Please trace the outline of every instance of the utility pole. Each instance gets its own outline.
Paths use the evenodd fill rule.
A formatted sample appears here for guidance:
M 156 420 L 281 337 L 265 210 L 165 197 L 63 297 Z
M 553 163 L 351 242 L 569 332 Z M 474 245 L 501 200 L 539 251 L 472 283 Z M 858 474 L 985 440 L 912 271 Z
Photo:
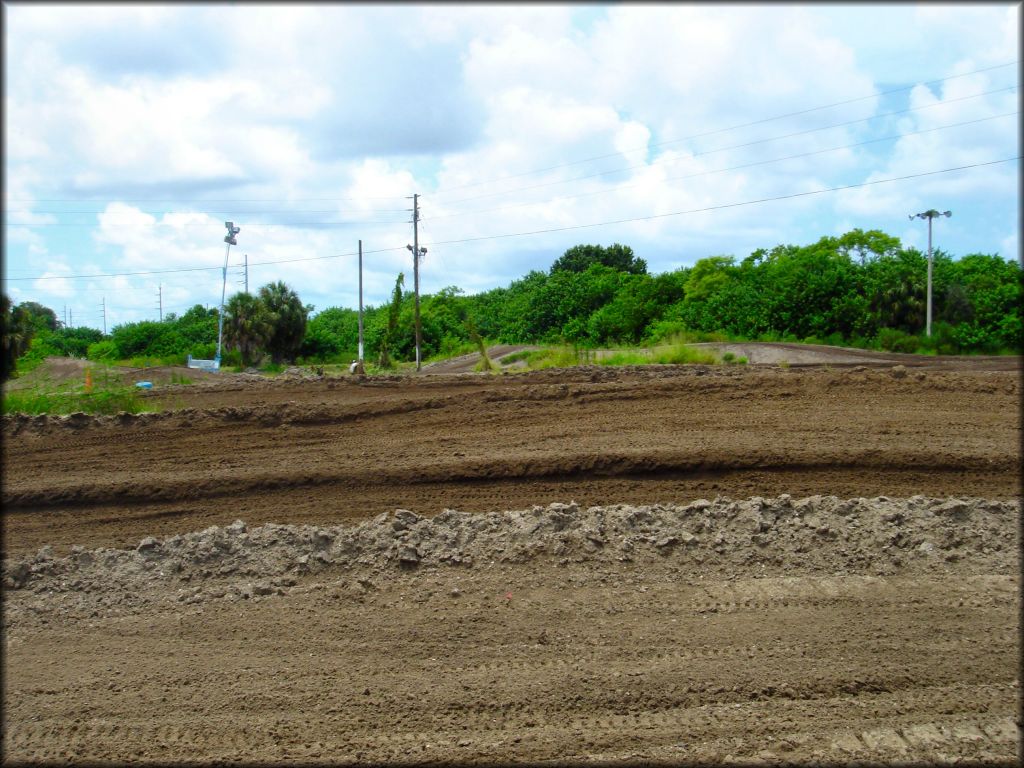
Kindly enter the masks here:
M 358 361 L 361 369 L 364 362 L 364 336 L 363 313 L 363 274 L 362 269 L 363 261 L 362 242 L 360 238 L 358 242 L 359 262 L 359 302 L 358 325 Z
M 69 309 L 69 321 L 72 325 L 73 323 L 73 310 Z M 69 327 L 71 327 L 70 324 Z
M 64 304 L 63 309 L 63 313 L 64 327 L 67 328 L 68 326 L 68 317 L 67 306 L 68 305 Z
M 247 295 L 248 293 L 248 268 L 247 253 L 244 256 L 244 290 Z
M 158 298 L 159 318 L 162 323 L 162 283 L 158 285 Z
M 105 309 L 105 295 L 102 299 L 101 309 L 103 320 L 103 331 L 105 337 L 107 334 L 106 316 Z
M 934 209 L 930 209 L 921 213 L 910 215 L 909 219 L 919 218 L 928 220 L 928 251 L 927 274 L 927 303 L 926 336 L 931 337 L 932 313 L 932 281 L 933 261 L 932 238 L 932 219 L 942 216 L 951 217 L 951 211 L 940 212 Z
M 419 218 L 418 201 L 418 194 L 414 194 L 412 198 L 414 202 L 413 210 L 414 242 L 412 246 L 407 245 L 407 249 L 413 252 L 414 262 L 415 321 L 416 367 L 418 373 L 421 369 L 421 334 L 420 311 L 419 282 L 419 258 L 426 253 L 426 248 L 420 249 L 418 245 L 418 222 Z

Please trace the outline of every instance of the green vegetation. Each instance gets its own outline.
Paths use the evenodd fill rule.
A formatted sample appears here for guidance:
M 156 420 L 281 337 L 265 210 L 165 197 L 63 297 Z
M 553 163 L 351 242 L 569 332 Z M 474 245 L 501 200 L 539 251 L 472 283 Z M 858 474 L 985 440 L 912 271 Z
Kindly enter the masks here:
M 717 364 L 718 360 L 715 354 L 706 351 L 695 349 L 679 339 L 675 339 L 667 346 L 615 350 L 610 354 L 596 358 L 596 364 L 610 366 L 656 364 L 704 364 L 708 365 Z
M 121 412 L 138 413 L 154 409 L 145 405 L 134 387 L 120 387 L 95 391 L 91 393 L 62 390 L 34 390 L 5 392 L 3 399 L 3 413 L 23 413 L 33 415 L 46 414 L 61 415 L 79 412 L 100 415 L 113 415 Z
M 145 401 L 140 390 L 134 386 L 126 385 L 116 376 L 111 374 L 105 367 L 89 370 L 92 381 L 91 387 L 87 390 L 84 381 L 59 385 L 44 382 L 30 389 L 20 390 L 4 390 L 2 410 L 5 414 L 12 413 L 64 415 L 79 412 L 98 415 L 111 415 L 123 412 L 138 413 L 156 409 Z
M 266 306 L 258 298 L 246 293 L 237 293 L 225 305 L 225 341 L 239 351 L 240 363 L 243 367 L 249 367 L 257 360 L 260 350 L 266 343 L 271 331 L 271 318 Z
M 687 344 L 732 341 L 771 341 L 813 343 L 923 354 L 1018 353 L 1024 343 L 1021 264 L 978 252 L 955 259 L 940 250 L 934 253 L 932 337 L 925 337 L 927 255 L 878 230 L 854 230 L 839 237 L 825 237 L 809 245 L 783 245 L 755 251 L 741 260 L 726 254 L 699 259 L 693 266 L 652 276 L 628 246 L 576 245 L 557 258 L 548 271 L 533 271 L 506 286 L 467 297 L 455 285 L 421 297 L 422 352 L 424 361 L 480 351 L 483 342 L 543 344 L 557 348 L 505 359 L 526 361 L 530 368 L 586 362 L 704 362 Z M 218 311 L 197 305 L 181 316 L 119 325 L 107 336 L 88 328 L 63 328 L 52 311 L 29 301 L 12 308 L 5 296 L 3 308 L 4 377 L 27 371 L 48 355 L 70 355 L 102 362 L 146 360 L 151 364 L 184 364 L 186 356 L 212 358 L 216 347 Z M 273 365 L 348 365 L 358 349 L 358 312 L 333 306 L 316 314 L 280 281 L 261 288 L 258 296 L 234 295 L 226 305 L 223 365 L 249 367 L 268 357 Z M 378 363 L 372 370 L 393 370 L 414 359 L 414 298 L 398 274 L 390 302 L 364 312 L 366 360 Z M 592 350 L 612 347 L 620 350 L 599 361 Z

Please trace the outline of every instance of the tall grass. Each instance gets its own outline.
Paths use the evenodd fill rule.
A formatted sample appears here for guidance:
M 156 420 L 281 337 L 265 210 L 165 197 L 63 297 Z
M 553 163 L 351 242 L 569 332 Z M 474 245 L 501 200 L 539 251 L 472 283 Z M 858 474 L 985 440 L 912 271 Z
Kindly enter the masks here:
M 527 370 L 539 370 L 555 367 L 572 367 L 580 365 L 595 364 L 606 366 L 621 366 L 663 364 L 716 364 L 718 360 L 714 353 L 694 348 L 674 338 L 670 345 L 657 348 L 629 348 L 614 350 L 607 354 L 598 354 L 596 350 L 591 350 L 566 346 L 537 350 L 524 350 L 504 357 L 501 362 L 503 366 L 520 361 L 525 361 Z
M 579 351 L 567 346 L 543 350 L 534 350 L 532 356 L 527 359 L 528 368 L 532 370 L 540 370 L 558 367 L 572 367 L 580 364 L 580 355 Z
M 685 343 L 677 341 L 666 348 L 648 349 L 633 349 L 619 350 L 597 360 L 597 364 L 609 366 L 662 364 L 678 365 L 683 364 L 701 364 L 712 365 L 718 363 L 716 356 L 710 352 L 693 348 Z
M 2 413 L 7 414 L 20 413 L 32 415 L 64 415 L 79 412 L 97 415 L 110 415 L 122 412 L 137 413 L 156 410 L 154 406 L 145 400 L 137 387 L 125 384 L 107 365 L 96 365 L 87 369 L 91 382 L 91 389 L 86 392 L 84 371 L 82 380 L 57 384 L 50 381 L 41 382 L 30 388 L 14 390 L 3 390 Z
M 32 415 L 48 414 L 53 415 L 63 415 L 79 412 L 97 415 L 110 415 L 122 412 L 135 413 L 156 410 L 143 400 L 136 387 L 119 386 L 98 388 L 91 392 L 62 389 L 47 389 L 39 388 L 27 390 L 4 392 L 2 404 L 3 414 L 22 413 Z
M 668 348 L 653 353 L 653 362 L 661 364 L 715 364 L 719 361 L 714 353 L 706 350 L 696 349 L 690 346 L 683 340 L 674 338 Z

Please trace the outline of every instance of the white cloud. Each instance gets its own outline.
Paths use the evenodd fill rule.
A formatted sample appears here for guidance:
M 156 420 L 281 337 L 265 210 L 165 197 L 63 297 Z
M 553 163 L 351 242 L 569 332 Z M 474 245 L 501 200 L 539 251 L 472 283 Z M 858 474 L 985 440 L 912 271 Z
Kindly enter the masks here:
M 456 283 L 475 291 L 546 266 L 574 242 L 629 242 L 656 272 L 714 253 L 816 239 L 842 223 L 896 230 L 908 207 L 943 204 L 964 217 L 963 242 L 971 240 L 971 206 L 1017 210 L 1017 164 L 825 195 L 562 233 L 437 246 L 432 243 L 670 213 L 978 162 L 1017 153 L 1016 120 L 1009 118 L 769 164 L 749 164 L 873 139 L 882 129 L 864 123 L 809 133 L 803 131 L 878 113 L 878 97 L 777 120 L 765 119 L 876 93 L 927 70 L 924 81 L 1004 62 L 1017 57 L 1019 6 L 617 6 L 97 6 L 14 6 L 8 10 L 5 170 L 8 175 L 8 222 L 5 241 L 21 274 L 51 260 L 113 272 L 223 264 L 223 220 L 241 223 L 240 245 L 254 262 L 353 252 L 360 237 L 368 250 L 398 248 L 367 256 L 367 301 L 384 301 L 398 270 L 410 271 L 407 195 L 423 193 L 424 289 Z M 1014 82 L 1012 70 L 995 70 L 913 90 L 906 98 L 918 109 L 888 123 L 910 132 L 1016 110 L 1017 92 L 958 102 L 959 97 Z M 253 267 L 250 286 L 283 277 L 317 306 L 355 302 L 354 258 Z M 155 288 L 162 280 L 170 303 L 219 299 L 219 272 L 214 271 L 102 281 L 87 290 L 117 289 L 119 311 L 155 316 Z M 70 218 L 40 212 L 63 207 L 41 199 L 94 197 L 95 230 L 37 226 Z M 1009 241 L 1003 224 L 983 236 L 1003 249 Z M 182 203 L 145 202 L 178 197 Z

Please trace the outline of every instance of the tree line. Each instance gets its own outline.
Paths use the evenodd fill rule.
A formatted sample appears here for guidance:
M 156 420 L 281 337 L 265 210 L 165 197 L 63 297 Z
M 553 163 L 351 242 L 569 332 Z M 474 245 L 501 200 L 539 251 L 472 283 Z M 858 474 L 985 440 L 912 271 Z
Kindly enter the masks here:
M 1019 352 L 1024 341 L 1021 307 L 1022 271 L 1019 262 L 977 252 L 955 259 L 939 249 L 933 253 L 933 336 L 925 338 L 927 255 L 880 231 L 855 229 L 839 237 L 823 237 L 808 246 L 786 245 L 757 250 L 740 260 L 728 255 L 709 256 L 688 267 L 654 275 L 628 245 L 577 245 L 567 250 L 545 271 L 535 270 L 506 286 L 468 296 L 454 285 L 420 297 L 423 358 L 467 352 L 478 347 L 481 339 L 507 343 L 562 343 L 588 347 L 655 342 L 683 334 L 735 339 L 800 341 L 878 348 L 902 352 L 931 351 L 942 354 Z M 114 360 L 147 357 L 183 362 L 186 355 L 210 359 L 216 350 L 218 311 L 197 305 L 180 316 L 118 325 L 107 337 L 92 328 L 64 328 L 53 311 L 31 301 L 12 307 L 4 296 L 4 376 L 20 357 L 28 362 L 52 354 Z M 351 308 L 331 307 L 317 313 L 283 282 L 264 285 L 255 296 L 238 292 L 225 304 L 225 363 L 249 367 L 266 359 L 278 364 L 347 362 L 357 354 L 359 313 Z M 398 274 L 389 302 L 364 309 L 366 359 L 383 367 L 414 358 L 414 298 Z

